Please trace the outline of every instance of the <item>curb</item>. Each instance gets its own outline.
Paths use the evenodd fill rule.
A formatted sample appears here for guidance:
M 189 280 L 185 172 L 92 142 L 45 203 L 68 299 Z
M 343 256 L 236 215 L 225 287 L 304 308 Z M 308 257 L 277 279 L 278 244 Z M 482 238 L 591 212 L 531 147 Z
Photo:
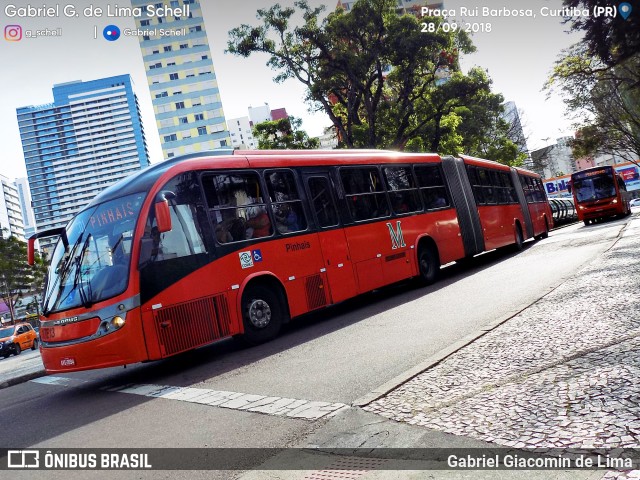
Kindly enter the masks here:
M 37 371 L 10 378 L 6 380 L 0 380 L 0 390 L 12 386 L 29 381 L 30 380 L 41 377 L 46 375 L 45 369 L 42 369 Z
M 449 357 L 501 325 L 530 307 L 544 298 L 555 290 L 565 282 L 570 276 L 562 278 L 560 282 L 555 286 L 550 288 L 539 298 L 527 305 L 515 311 L 511 311 L 494 321 L 488 324 L 476 331 L 462 338 L 453 344 L 441 350 L 414 367 L 402 373 L 370 392 L 355 400 L 351 405 L 355 407 L 363 407 L 385 395 L 425 371 L 434 367 Z

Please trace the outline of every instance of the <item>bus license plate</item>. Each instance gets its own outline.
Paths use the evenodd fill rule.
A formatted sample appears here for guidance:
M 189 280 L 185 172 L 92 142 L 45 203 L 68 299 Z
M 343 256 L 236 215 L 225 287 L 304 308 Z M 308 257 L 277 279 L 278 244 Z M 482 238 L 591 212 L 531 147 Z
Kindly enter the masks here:
M 60 365 L 63 367 L 75 366 L 76 363 L 74 358 L 67 357 L 60 360 Z

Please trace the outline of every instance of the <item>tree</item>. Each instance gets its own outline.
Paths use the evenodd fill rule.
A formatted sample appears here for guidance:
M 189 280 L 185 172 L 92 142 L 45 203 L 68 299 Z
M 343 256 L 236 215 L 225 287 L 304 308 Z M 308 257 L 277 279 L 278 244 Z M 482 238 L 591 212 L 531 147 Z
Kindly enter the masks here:
M 640 50 L 640 16 L 635 10 L 626 19 L 619 13 L 614 17 L 601 15 L 597 16 L 593 15 L 595 7 L 602 6 L 603 2 L 599 0 L 564 0 L 565 7 L 587 9 L 591 14 L 586 16 L 580 15 L 572 16 L 570 21 L 572 30 L 585 32 L 583 44 L 586 49 L 587 55 L 596 57 L 607 69 L 624 62 L 628 59 L 636 56 Z
M 350 148 L 384 148 L 439 151 L 446 153 L 459 153 L 461 139 L 457 129 L 470 120 L 460 109 L 477 107 L 482 104 L 499 106 L 502 101 L 488 102 L 491 82 L 483 70 L 475 69 L 465 76 L 460 70 L 458 60 L 459 54 L 472 52 L 474 48 L 468 36 L 462 30 L 449 26 L 441 28 L 445 20 L 439 17 L 424 17 L 419 21 L 434 26 L 433 31 L 423 31 L 417 19 L 411 15 L 398 16 L 395 12 L 396 0 L 358 0 L 348 13 L 339 9 L 320 20 L 324 7 L 311 9 L 306 0 L 299 0 L 294 3 L 297 9 L 277 6 L 257 11 L 262 24 L 255 27 L 243 25 L 230 31 L 228 52 L 247 57 L 257 52 L 269 55 L 268 66 L 279 72 L 274 80 L 279 83 L 294 77 L 306 87 L 306 100 L 313 109 L 325 111 L 335 126 L 341 147 Z M 298 10 L 302 15 L 303 25 L 292 27 L 292 19 Z
M 578 156 L 596 155 L 602 153 L 613 153 L 635 163 L 640 154 L 640 18 L 635 10 L 625 19 L 619 12 L 615 17 L 593 15 L 595 7 L 602 6 L 598 0 L 563 0 L 566 7 L 588 9 L 592 14 L 587 16 L 577 15 L 570 20 L 572 30 L 584 32 L 584 39 L 566 51 L 557 63 L 546 87 L 550 92 L 558 85 L 564 95 L 567 109 L 577 120 L 578 135 L 572 146 Z
M 258 139 L 258 149 L 314 149 L 319 147 L 319 140 L 315 138 L 310 138 L 304 130 L 300 130 L 302 120 L 292 116 L 288 116 L 287 118 L 259 123 L 254 128 L 255 135 Z
M 564 96 L 567 109 L 576 120 L 579 134 L 573 145 L 579 156 L 595 155 L 601 153 L 615 153 L 634 163 L 640 155 L 640 89 L 637 82 L 640 77 L 640 54 L 630 57 L 611 68 L 603 64 L 598 58 L 591 56 L 589 47 L 583 42 L 571 47 L 557 63 L 546 87 L 550 91 L 558 87 Z
M 34 266 L 29 266 L 27 262 L 27 244 L 10 235 L 8 238 L 0 238 L 0 297 L 8 307 L 12 322 L 15 321 L 15 307 L 18 300 L 22 297 L 24 293 L 31 292 L 41 291 L 43 287 L 45 274 L 46 270 L 45 259 L 36 254 Z

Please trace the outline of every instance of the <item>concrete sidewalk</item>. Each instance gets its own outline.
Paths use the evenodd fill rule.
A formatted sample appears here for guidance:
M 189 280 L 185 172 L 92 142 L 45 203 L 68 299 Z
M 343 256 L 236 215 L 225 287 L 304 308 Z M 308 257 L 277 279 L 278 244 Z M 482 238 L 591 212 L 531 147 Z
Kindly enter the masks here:
M 0 389 L 21 383 L 46 375 L 39 352 L 34 352 L 27 350 L 16 356 L 11 356 L 7 358 L 0 359 Z

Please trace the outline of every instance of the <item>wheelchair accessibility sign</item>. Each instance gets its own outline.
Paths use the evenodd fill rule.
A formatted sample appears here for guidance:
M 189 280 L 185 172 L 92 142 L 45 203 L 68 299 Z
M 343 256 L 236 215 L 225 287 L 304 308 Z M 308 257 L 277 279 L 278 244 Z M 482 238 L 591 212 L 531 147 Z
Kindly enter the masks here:
M 261 251 L 262 250 L 256 249 L 257 250 L 239 252 L 239 256 L 240 264 L 243 269 L 253 267 L 255 263 L 261 262 L 263 259 Z

